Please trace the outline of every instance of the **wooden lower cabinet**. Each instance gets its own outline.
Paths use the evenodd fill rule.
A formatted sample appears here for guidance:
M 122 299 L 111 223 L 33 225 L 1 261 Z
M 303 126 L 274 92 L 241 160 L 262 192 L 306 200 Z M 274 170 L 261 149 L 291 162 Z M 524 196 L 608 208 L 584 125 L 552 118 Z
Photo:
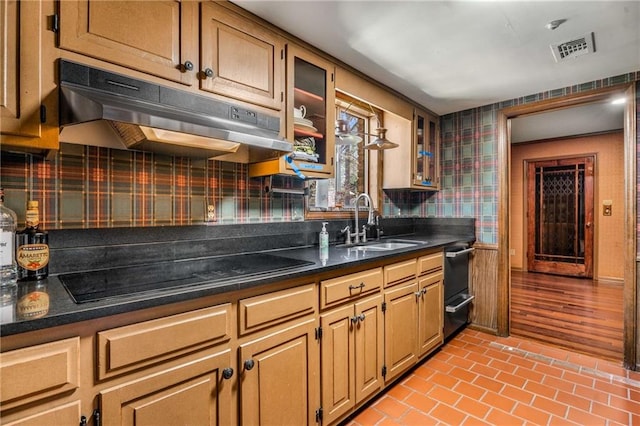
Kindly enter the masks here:
M 76 424 L 80 421 L 79 401 L 73 400 L 80 385 L 79 356 L 81 340 L 77 337 L 60 340 L 10 351 L 0 354 L 0 424 Z M 73 419 L 73 423 L 61 422 L 65 419 Z M 71 398 L 73 402 L 62 405 Z
M 231 423 L 232 415 L 232 392 L 234 371 L 229 366 L 231 362 L 231 349 L 224 350 L 204 357 L 100 392 L 102 424 L 106 426 L 127 425 L 145 426 L 164 425 L 226 425 Z
M 240 396 L 240 424 L 249 425 L 316 425 L 316 411 L 319 407 L 319 356 L 318 343 L 315 338 L 316 318 L 311 318 L 291 327 L 275 332 L 240 345 L 239 350 L 239 375 L 238 379 Z
M 415 279 L 411 281 L 391 288 L 384 292 L 385 314 L 384 322 L 385 340 L 385 359 L 386 371 L 385 382 L 391 381 L 418 361 L 417 343 L 418 329 L 418 283 Z
M 323 423 L 329 424 L 347 413 L 363 400 L 382 389 L 384 382 L 382 375 L 383 359 L 383 341 L 384 337 L 382 323 L 382 296 L 379 294 L 342 307 L 334 309 L 320 316 L 322 334 L 321 343 L 321 376 Z
M 43 409 L 43 411 L 33 415 L 14 421 L 0 423 L 6 426 L 32 426 L 55 425 L 74 425 L 79 424 L 81 417 L 80 409 L 81 405 L 80 401 L 74 401 L 70 403 Z
M 443 273 L 439 272 L 425 277 L 419 278 L 419 282 L 418 313 L 419 323 L 418 328 L 419 338 L 418 342 L 419 346 L 419 356 L 421 357 L 427 354 L 442 344 L 444 339 L 443 326 L 443 308 L 444 304 L 443 283 Z
M 443 277 L 440 259 L 429 253 L 420 258 L 385 264 L 379 262 L 372 268 L 347 274 L 319 277 L 315 280 L 252 291 L 226 294 L 216 299 L 149 311 L 131 312 L 131 318 L 120 316 L 103 318 L 47 330 L 47 334 L 60 336 L 60 340 L 45 342 L 43 333 L 3 336 L 0 345 L 13 349 L 0 353 L 0 423 L 10 425 L 61 424 L 79 424 L 82 415 L 87 417 L 88 424 L 95 424 L 92 414 L 97 408 L 103 425 L 290 425 L 332 425 L 342 421 L 443 342 Z

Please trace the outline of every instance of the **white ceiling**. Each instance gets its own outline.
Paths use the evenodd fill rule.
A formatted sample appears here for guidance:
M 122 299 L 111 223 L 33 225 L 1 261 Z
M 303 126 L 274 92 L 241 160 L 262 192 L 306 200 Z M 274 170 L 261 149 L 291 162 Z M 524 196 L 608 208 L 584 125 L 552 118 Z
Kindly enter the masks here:
M 640 70 L 640 1 L 630 1 L 348 1 L 298 0 L 292 1 L 249 0 L 232 0 L 233 2 L 299 38 L 315 46 L 440 115 L 573 85 Z M 550 45 L 575 39 L 593 32 L 595 37 L 595 53 L 558 63 L 554 60 Z M 559 19 L 567 20 L 555 30 L 545 28 L 546 23 Z

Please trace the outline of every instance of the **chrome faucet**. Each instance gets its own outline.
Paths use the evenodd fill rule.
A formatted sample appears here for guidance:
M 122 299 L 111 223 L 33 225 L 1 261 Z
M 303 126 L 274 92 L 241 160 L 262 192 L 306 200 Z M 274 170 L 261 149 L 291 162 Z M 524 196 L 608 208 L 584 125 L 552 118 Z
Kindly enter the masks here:
M 359 194 L 356 198 L 355 203 L 355 232 L 350 236 L 354 236 L 353 244 L 357 244 L 361 242 L 364 243 L 366 242 L 366 228 L 369 226 L 374 225 L 374 212 L 372 200 L 368 194 L 363 192 Z M 362 226 L 362 231 L 359 230 L 359 204 L 362 197 L 366 200 L 368 204 L 368 217 L 367 224 Z

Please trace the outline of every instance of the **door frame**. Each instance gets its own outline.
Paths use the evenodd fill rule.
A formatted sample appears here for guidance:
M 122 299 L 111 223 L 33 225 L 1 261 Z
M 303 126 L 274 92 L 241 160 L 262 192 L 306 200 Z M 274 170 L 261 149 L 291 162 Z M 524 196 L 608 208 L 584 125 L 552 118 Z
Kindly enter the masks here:
M 539 159 L 531 159 L 525 160 L 526 169 L 525 176 L 527 198 L 523 208 L 526 218 L 526 237 L 522 238 L 526 241 L 526 271 L 532 271 L 554 273 L 559 274 L 563 273 L 574 277 L 593 278 L 594 260 L 594 234 L 595 222 L 594 218 L 595 200 L 595 178 L 596 154 L 577 154 L 569 156 L 562 156 Z M 535 192 L 535 184 L 536 180 L 535 169 L 541 165 L 550 166 L 560 166 L 569 164 L 574 165 L 578 161 L 582 161 L 585 166 L 584 173 L 585 230 L 584 247 L 584 262 L 581 267 L 574 263 L 567 263 L 552 261 L 535 260 L 535 252 L 536 238 L 534 233 L 538 225 L 536 221 L 536 202 L 530 198 Z
M 636 369 L 638 364 L 637 353 L 637 297 L 636 274 L 636 205 L 637 201 L 636 168 L 636 82 L 632 82 L 608 87 L 506 108 L 497 112 L 498 152 L 498 262 L 497 303 L 497 333 L 501 336 L 509 336 L 510 288 L 510 235 L 509 230 L 510 198 L 511 184 L 510 179 L 511 157 L 511 119 L 528 114 L 574 107 L 580 105 L 605 101 L 615 96 L 625 96 L 627 100 L 624 115 L 624 176 L 625 180 L 624 197 L 624 240 L 632 243 L 625 244 L 624 253 L 623 315 L 624 321 L 623 363 L 625 368 Z

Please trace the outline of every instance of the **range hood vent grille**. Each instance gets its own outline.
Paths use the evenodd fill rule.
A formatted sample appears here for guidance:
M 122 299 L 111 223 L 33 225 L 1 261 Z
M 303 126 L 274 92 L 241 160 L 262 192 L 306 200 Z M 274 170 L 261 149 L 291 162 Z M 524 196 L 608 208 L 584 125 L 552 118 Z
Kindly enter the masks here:
M 592 32 L 581 37 L 572 40 L 557 44 L 553 44 L 550 46 L 555 60 L 557 62 L 565 61 L 570 59 L 574 59 L 581 56 L 595 52 L 595 48 L 594 33 Z

